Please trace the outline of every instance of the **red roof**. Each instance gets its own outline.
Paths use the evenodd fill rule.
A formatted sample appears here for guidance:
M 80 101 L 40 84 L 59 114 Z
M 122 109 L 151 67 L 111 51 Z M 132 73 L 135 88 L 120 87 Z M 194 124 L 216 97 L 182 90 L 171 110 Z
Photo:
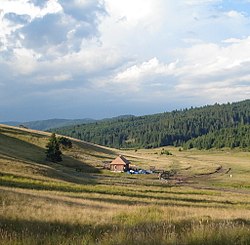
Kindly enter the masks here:
M 114 160 L 110 163 L 113 165 L 129 165 L 130 163 L 130 161 L 129 161 L 124 157 L 121 155 L 119 156 Z

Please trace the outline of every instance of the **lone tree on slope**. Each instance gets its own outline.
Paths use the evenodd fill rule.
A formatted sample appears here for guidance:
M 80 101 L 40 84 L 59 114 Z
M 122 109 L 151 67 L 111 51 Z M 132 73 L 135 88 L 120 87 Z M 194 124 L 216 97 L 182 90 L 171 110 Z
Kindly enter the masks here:
M 49 141 L 47 145 L 46 146 L 46 160 L 54 162 L 58 162 L 62 161 L 62 156 L 61 158 L 62 152 L 60 150 L 60 145 L 57 138 L 56 137 L 55 133 L 52 133 L 51 138 L 50 136 Z

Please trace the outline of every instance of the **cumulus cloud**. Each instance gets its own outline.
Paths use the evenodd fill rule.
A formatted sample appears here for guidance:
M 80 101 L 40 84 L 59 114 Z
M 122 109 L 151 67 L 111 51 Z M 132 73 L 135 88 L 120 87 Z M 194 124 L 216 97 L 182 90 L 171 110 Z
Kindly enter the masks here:
M 9 48 L 22 46 L 21 47 L 34 50 L 41 53 L 45 56 L 51 57 L 55 56 L 62 55 L 68 52 L 79 51 L 82 44 L 82 40 L 92 38 L 98 35 L 98 30 L 99 18 L 106 13 L 104 7 L 100 1 L 76 0 L 72 2 L 64 1 L 50 0 L 52 1 L 34 1 L 22 0 L 21 2 L 17 1 L 12 1 L 8 2 L 4 0 L 3 7 L 1 12 L 2 24 L 4 31 L 2 34 L 3 45 L 5 42 L 5 51 Z
M 107 14 L 103 1 L 97 0 L 75 0 L 68 2 L 70 1 L 64 0 L 59 0 L 59 1 L 63 8 L 65 14 L 69 15 L 73 18 L 79 21 L 83 21 L 87 23 L 91 23 L 97 25 L 101 19 L 98 19 L 102 16 Z
M 211 101 L 215 101 L 222 102 L 231 98 L 240 99 L 248 98 L 250 91 L 250 82 L 248 73 L 250 62 L 249 56 L 247 54 L 250 50 L 250 37 L 230 43 L 226 46 L 215 44 L 209 44 L 197 45 L 186 50 L 184 55 L 185 65 L 179 70 L 180 77 L 179 81 L 175 88 L 179 92 L 201 97 L 207 97 Z M 200 55 L 202 51 L 203 55 Z
M 177 62 L 176 63 L 172 63 L 168 65 L 162 64 L 160 64 L 159 60 L 155 57 L 150 60 L 139 65 L 135 65 L 118 74 L 116 77 L 117 82 L 118 81 L 127 81 L 140 80 L 144 80 L 150 77 L 150 76 L 159 74 L 160 75 L 166 75 L 170 73 L 174 70 L 175 67 Z
M 162 63 L 155 57 L 147 61 L 130 67 L 125 70 L 118 73 L 112 80 L 111 84 L 116 86 L 120 86 L 124 87 L 126 91 L 135 92 L 142 92 L 149 89 L 152 93 L 152 87 L 158 87 L 158 89 L 168 86 L 172 79 L 175 75 L 176 66 L 178 61 L 167 64 Z
M 137 93 L 136 96 L 148 98 L 155 95 L 154 100 L 156 98 L 167 96 L 173 97 L 173 91 L 176 97 L 191 96 L 201 99 L 206 97 L 209 102 L 216 101 L 222 102 L 231 98 L 239 99 L 243 99 L 248 97 L 250 93 L 250 81 L 249 72 L 250 60 L 248 55 L 250 51 L 250 37 L 234 42 L 226 42 L 226 46 L 222 43 L 219 44 L 211 43 L 196 44 L 189 48 L 182 49 L 182 56 L 180 60 L 166 64 L 159 61 L 156 57 L 142 63 L 131 66 L 120 72 L 112 79 L 108 79 L 111 91 L 113 88 L 132 93 Z
M 44 1 L 40 0 L 2 0 L 0 8 L 0 82 L 1 86 L 0 95 L 4 99 L 12 98 L 10 106 L 19 105 L 24 106 L 32 100 L 45 112 L 46 108 L 42 106 L 43 96 L 48 102 L 55 103 L 55 108 L 61 106 L 61 102 L 67 98 L 73 98 L 78 101 L 76 107 L 80 109 L 83 104 L 91 105 L 95 97 L 95 108 L 102 110 L 113 110 L 119 112 L 118 107 L 129 113 L 145 113 L 164 110 L 171 100 L 172 109 L 182 107 L 187 104 L 193 105 L 217 102 L 223 102 L 249 98 L 249 67 L 250 61 L 248 57 L 250 44 L 249 37 L 250 13 L 246 7 L 250 5 L 245 1 L 239 1 L 237 5 L 228 3 L 223 0 L 176 0 L 75 0 L 71 1 L 61 0 Z M 143 107 L 153 109 L 147 112 Z M 138 111 L 132 112 L 133 108 L 138 108 Z
M 57 13 L 61 11 L 61 6 L 56 3 L 58 2 L 54 0 L 50 1 L 46 1 L 46 4 L 41 8 L 38 6 L 36 6 L 31 2 L 27 0 L 15 1 L 10 1 L 2 0 L 0 8 L 0 25 L 1 29 L 0 40 L 2 41 L 2 45 L 0 47 L 2 51 L 7 51 L 10 55 L 14 53 L 11 51 L 15 48 L 24 47 L 29 49 L 33 47 L 26 47 L 23 43 L 26 38 L 27 41 L 27 37 L 19 30 L 26 27 L 31 24 L 34 20 L 42 18 L 49 14 L 53 14 Z

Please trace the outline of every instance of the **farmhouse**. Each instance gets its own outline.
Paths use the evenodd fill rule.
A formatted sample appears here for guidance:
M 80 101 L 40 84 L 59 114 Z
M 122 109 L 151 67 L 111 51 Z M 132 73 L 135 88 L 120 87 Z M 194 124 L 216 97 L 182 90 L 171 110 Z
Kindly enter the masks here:
M 117 158 L 110 163 L 110 170 L 116 172 L 123 172 L 129 170 L 130 161 L 129 161 L 124 157 L 121 155 L 120 154 Z

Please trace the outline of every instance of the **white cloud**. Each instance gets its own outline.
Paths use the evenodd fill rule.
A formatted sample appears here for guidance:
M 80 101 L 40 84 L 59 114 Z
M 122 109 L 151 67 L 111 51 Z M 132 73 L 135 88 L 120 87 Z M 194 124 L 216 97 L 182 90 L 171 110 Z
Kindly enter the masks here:
M 250 59 L 248 54 L 250 53 L 250 37 L 236 42 L 227 43 L 227 46 L 217 44 L 209 43 L 198 44 L 194 45 L 190 48 L 181 50 L 182 58 L 178 61 L 166 64 L 162 63 L 155 57 L 147 61 L 131 66 L 120 72 L 115 77 L 107 79 L 107 83 L 103 82 L 104 86 L 111 90 L 119 90 L 121 94 L 132 93 L 136 93 L 137 99 L 150 97 L 155 99 L 164 98 L 164 96 L 180 98 L 187 96 L 194 97 L 202 99 L 206 98 L 210 101 L 217 101 L 222 102 L 231 98 L 242 99 L 249 97 L 250 87 L 250 77 L 248 73 L 250 66 Z
M 224 43 L 229 43 L 229 44 L 233 43 L 237 43 L 241 42 L 241 39 L 235 38 L 229 38 L 221 41 Z
M 44 75 L 40 75 L 36 77 L 31 81 L 28 82 L 30 83 L 39 85 L 37 84 L 43 85 L 65 82 L 65 81 L 70 82 L 72 79 L 72 75 L 69 73 L 60 73 L 62 74 L 58 74 L 49 76 Z
M 232 10 L 232 11 L 227 12 L 226 15 L 231 18 L 241 18 L 245 16 L 241 13 L 237 11 Z
M 250 82 L 248 73 L 250 66 L 250 60 L 248 54 L 250 51 L 250 38 L 239 40 L 235 43 L 234 42 L 225 47 L 214 44 L 206 44 L 195 46 L 185 51 L 184 58 L 186 61 L 184 66 L 179 71 L 180 76 L 179 81 L 176 86 L 176 91 L 186 94 L 190 94 L 194 96 L 208 98 L 212 101 L 217 101 L 222 102 L 233 98 L 238 99 L 243 99 L 249 97 L 250 87 Z M 201 51 L 204 56 L 201 56 Z
M 191 5 L 199 5 L 210 4 L 219 3 L 223 1 L 221 0 L 184 0 L 185 3 Z
M 209 99 L 213 102 L 220 100 L 231 100 L 249 97 L 250 40 L 249 36 L 250 12 L 240 7 L 242 0 L 237 8 L 233 4 L 231 7 L 222 0 L 129 0 L 125 1 L 121 0 L 52 0 L 48 1 L 36 0 L 2 0 L 0 8 L 0 73 L 1 95 L 5 98 L 13 98 L 13 93 L 19 97 L 19 102 L 28 94 L 35 94 L 38 90 L 41 95 L 65 97 L 69 94 L 76 94 L 78 100 L 85 104 L 86 92 L 90 99 L 98 95 L 102 108 L 103 100 L 107 101 L 107 107 L 121 102 L 123 98 L 127 98 L 124 103 L 138 103 L 148 108 L 149 104 L 165 105 L 169 101 L 197 101 L 207 103 Z M 108 104 L 109 98 L 112 98 L 112 104 Z
M 37 5 L 28 0 L 14 1 L 15 0 L 9 1 L 4 0 L 0 9 L 0 26 L 2 30 L 0 36 L 0 50 L 8 52 L 15 48 L 21 47 L 22 48 L 31 49 L 42 54 L 47 59 L 54 58 L 59 55 L 63 55 L 73 51 L 79 51 L 83 40 L 92 38 L 98 36 L 98 30 L 99 18 L 106 13 L 104 7 L 98 0 L 94 1 L 75 1 L 69 4 L 67 1 L 59 0 L 61 1 L 55 0 L 46 1 L 45 4 L 39 4 Z
M 2 41 L 2 45 L 1 50 L 7 50 L 9 46 L 13 46 L 14 39 L 10 40 L 10 36 L 18 30 L 35 19 L 36 18 L 42 18 L 49 14 L 54 14 L 59 12 L 62 10 L 61 6 L 57 2 L 57 0 L 46 1 L 45 7 L 41 8 L 33 4 L 28 0 L 22 0 L 18 1 L 10 0 L 12 1 L 6 0 L 2 0 L 0 8 L 0 29 L 1 27 L 0 40 Z
M 119 21 L 119 20 L 126 23 L 127 24 L 132 25 L 136 25 L 141 21 L 148 21 L 148 17 L 152 16 L 153 17 L 154 10 L 157 5 L 150 0 L 136 0 L 138 1 L 130 0 L 125 1 L 121 0 L 117 0 L 115 1 L 109 0 L 105 1 L 108 12 L 111 13 L 116 20 Z
M 14 13 L 18 15 L 27 15 L 31 17 L 31 19 L 37 18 L 41 18 L 46 15 L 56 13 L 62 10 L 61 6 L 58 4 L 57 0 L 52 0 L 44 2 L 46 3 L 44 7 L 42 8 L 33 4 L 32 1 L 26 0 L 18 0 L 20 1 L 12 0 L 1 0 L 1 5 L 0 9 L 5 13 Z
M 38 64 L 37 59 L 39 59 L 40 55 L 29 49 L 21 48 L 16 48 L 18 49 L 14 49 L 13 52 L 14 56 L 13 57 L 8 63 L 12 68 L 14 73 L 19 73 L 22 75 L 30 74 L 31 73 L 37 68 Z
M 155 57 L 150 60 L 145 62 L 141 64 L 130 67 L 124 71 L 117 74 L 116 78 L 115 76 L 115 81 L 120 82 L 131 82 L 141 80 L 141 81 L 146 80 L 153 76 L 160 75 L 166 75 L 173 74 L 174 71 L 178 62 L 178 61 L 171 63 L 166 65 L 159 62 L 159 60 Z
M 59 1 L 63 8 L 65 14 L 72 16 L 75 20 L 82 21 L 92 23 L 98 23 L 100 17 L 106 14 L 105 8 L 103 2 L 104 1 L 96 0 L 73 0 L 69 2 L 68 0 L 59 0 Z

